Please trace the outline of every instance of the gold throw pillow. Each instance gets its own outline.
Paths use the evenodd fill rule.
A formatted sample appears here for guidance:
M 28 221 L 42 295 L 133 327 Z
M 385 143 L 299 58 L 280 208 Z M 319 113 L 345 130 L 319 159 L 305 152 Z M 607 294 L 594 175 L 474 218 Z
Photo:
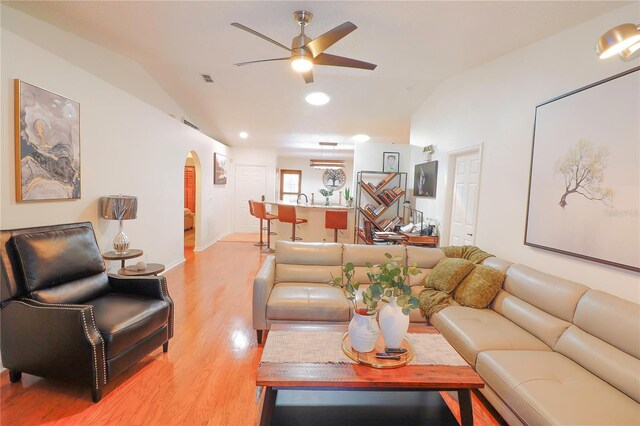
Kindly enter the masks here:
M 505 278 L 505 274 L 493 268 L 483 265 L 476 265 L 475 269 L 468 274 L 457 287 L 454 294 L 454 300 L 461 304 L 461 305 L 480 309 L 487 307 L 495 297 L 501 288 Z
M 471 262 L 467 260 L 458 258 L 444 258 L 439 261 L 425 280 L 425 287 L 451 293 L 455 288 L 472 269 L 476 266 Z

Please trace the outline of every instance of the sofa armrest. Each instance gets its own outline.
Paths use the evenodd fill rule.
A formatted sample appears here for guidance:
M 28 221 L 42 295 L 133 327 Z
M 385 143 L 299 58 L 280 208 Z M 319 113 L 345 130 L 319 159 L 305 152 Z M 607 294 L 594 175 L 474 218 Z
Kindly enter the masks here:
M 169 319 L 169 338 L 173 338 L 174 310 L 174 304 L 169 294 L 166 277 L 162 276 L 127 277 L 117 275 L 109 274 L 109 283 L 113 292 L 120 293 L 137 295 L 162 300 L 168 303 L 170 308 Z
M 7 368 L 44 377 L 67 378 L 71 375 L 77 380 L 90 385 L 94 391 L 99 391 L 107 380 L 104 342 L 96 326 L 92 305 L 50 304 L 27 299 L 9 301 L 1 310 L 1 322 L 0 347 L 3 365 Z
M 253 327 L 256 330 L 266 330 L 267 328 L 266 312 L 267 302 L 275 282 L 275 256 L 268 256 L 254 279 L 253 288 L 253 307 L 252 311 Z

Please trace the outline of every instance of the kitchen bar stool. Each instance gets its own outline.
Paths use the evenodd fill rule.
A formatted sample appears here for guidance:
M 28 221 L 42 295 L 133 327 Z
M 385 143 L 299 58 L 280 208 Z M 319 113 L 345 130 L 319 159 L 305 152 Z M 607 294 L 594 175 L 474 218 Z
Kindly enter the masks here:
M 254 246 L 262 247 L 267 245 L 266 244 L 263 240 L 263 232 L 262 234 L 263 228 L 263 219 L 259 219 L 260 221 L 259 230 L 260 228 L 260 241 L 256 243 L 254 243 Z M 255 213 L 253 203 L 255 202 L 252 200 L 248 200 L 250 213 L 253 217 L 258 218 Z
M 271 220 L 278 219 L 278 216 L 266 212 L 265 203 L 261 202 L 254 201 L 253 203 L 254 211 L 255 215 L 260 219 L 267 221 L 267 247 L 260 251 L 263 253 L 272 253 L 276 250 L 270 249 L 270 241 L 271 233 L 270 228 Z
M 327 210 L 325 213 L 325 229 L 334 229 L 334 242 L 338 242 L 338 229 L 347 229 L 347 215 L 349 213 L 345 210 L 333 211 L 335 210 Z
M 307 219 L 296 218 L 296 210 L 295 206 L 282 205 L 278 205 L 278 218 L 281 222 L 290 223 L 292 224 L 292 233 L 291 240 L 294 241 L 303 239 L 295 236 L 296 230 L 296 225 L 302 224 L 307 222 Z

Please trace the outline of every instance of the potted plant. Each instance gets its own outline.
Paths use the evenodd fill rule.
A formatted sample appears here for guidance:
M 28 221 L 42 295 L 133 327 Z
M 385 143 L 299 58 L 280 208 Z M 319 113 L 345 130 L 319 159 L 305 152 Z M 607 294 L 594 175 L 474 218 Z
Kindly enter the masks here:
M 353 202 L 353 197 L 351 197 L 350 190 L 349 188 L 345 188 L 345 190 L 344 197 L 347 203 L 347 206 L 351 207 Z
M 380 331 L 375 316 L 380 301 L 383 293 L 380 285 L 372 284 L 363 291 L 358 290 L 360 286 L 359 282 L 353 280 L 353 277 L 355 268 L 353 263 L 346 263 L 343 269 L 344 277 L 332 277 L 330 284 L 343 290 L 347 299 L 353 308 L 354 315 L 348 326 L 348 330 L 352 348 L 359 352 L 369 352 L 374 349 Z M 358 308 L 358 300 L 359 296 L 364 307 Z
M 410 310 L 418 308 L 420 304 L 418 298 L 411 293 L 411 289 L 408 282 L 410 275 L 417 275 L 420 271 L 414 266 L 401 266 L 402 257 L 394 257 L 388 253 L 384 253 L 388 261 L 378 265 L 366 264 L 370 270 L 367 274 L 370 281 L 380 286 L 382 295 L 380 301 L 386 304 L 380 310 L 378 319 L 386 346 L 396 348 L 400 346 L 408 330 Z
M 325 198 L 325 205 L 328 206 L 330 205 L 329 198 L 332 194 L 333 196 L 333 191 L 322 188 L 318 190 Z
M 341 277 L 333 278 L 330 284 L 343 289 L 346 297 L 353 306 L 354 316 L 349 325 L 349 334 L 353 349 L 360 352 L 368 352 L 374 349 L 380 328 L 387 347 L 399 347 L 408 330 L 410 309 L 419 308 L 419 300 L 411 294 L 411 289 L 407 282 L 410 275 L 417 275 L 420 271 L 414 266 L 409 267 L 400 265 L 401 258 L 385 253 L 386 261 L 378 265 L 367 263 L 369 270 L 367 274 L 371 284 L 363 291 L 359 291 L 360 283 L 353 280 L 355 267 L 352 263 L 348 263 L 343 267 L 344 281 Z M 378 310 L 380 303 L 384 303 L 379 315 L 379 327 L 375 320 L 375 315 Z M 358 295 L 365 308 L 358 308 Z

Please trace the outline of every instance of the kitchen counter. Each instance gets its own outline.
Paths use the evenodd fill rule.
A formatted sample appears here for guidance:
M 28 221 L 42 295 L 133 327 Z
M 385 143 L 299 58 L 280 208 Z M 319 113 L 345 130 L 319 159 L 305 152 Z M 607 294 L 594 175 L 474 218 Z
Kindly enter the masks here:
M 327 206 L 323 203 L 319 204 L 298 204 L 289 202 L 277 201 L 265 201 L 272 214 L 277 214 L 277 205 L 287 205 L 296 207 L 296 216 L 307 220 L 309 222 L 298 225 L 296 232 L 296 236 L 302 237 L 302 241 L 307 242 L 333 242 L 334 234 L 334 230 L 330 229 L 325 229 L 325 212 L 329 210 L 347 210 L 347 229 L 338 231 L 338 242 L 345 243 L 352 243 L 354 232 L 354 208 L 345 205 L 333 204 Z M 292 225 L 289 223 L 284 223 L 274 219 L 271 224 L 271 230 L 277 232 L 277 235 L 272 235 L 272 245 L 274 240 L 291 240 Z
M 297 208 L 308 208 L 330 210 L 352 210 L 355 208 L 344 205 L 335 204 L 331 204 L 328 206 L 323 203 L 310 204 L 308 203 L 297 204 L 297 203 L 278 201 L 275 202 L 271 201 L 265 201 L 265 205 L 266 204 L 274 206 L 281 205 L 295 206 Z

